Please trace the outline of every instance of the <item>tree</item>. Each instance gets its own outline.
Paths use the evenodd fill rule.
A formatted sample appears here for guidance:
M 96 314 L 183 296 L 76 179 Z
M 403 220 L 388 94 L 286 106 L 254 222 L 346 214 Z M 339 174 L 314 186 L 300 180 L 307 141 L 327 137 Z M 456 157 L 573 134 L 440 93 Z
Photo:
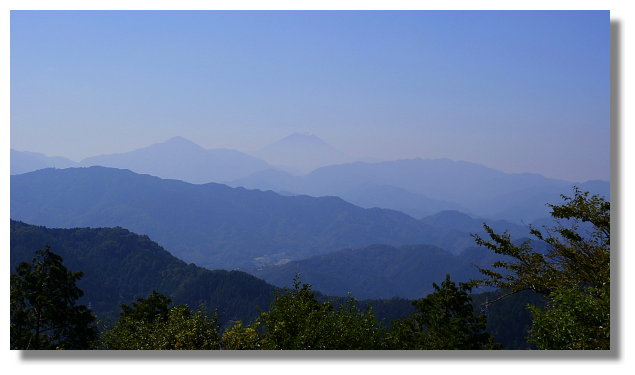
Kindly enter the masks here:
M 82 276 L 81 272 L 71 272 L 64 267 L 62 258 L 51 251 L 48 245 L 44 249 L 38 250 L 31 263 L 23 262 L 16 268 L 16 273 L 11 275 L 10 286 L 10 349 L 90 349 L 98 337 L 94 317 L 89 309 L 83 305 L 76 305 L 76 301 L 84 294 L 75 284 Z
M 244 327 L 242 321 L 236 321 L 233 326 L 225 330 L 222 337 L 223 349 L 234 350 L 253 350 L 262 349 L 262 338 L 259 332 L 259 328 L 260 322 L 256 321 L 252 325 Z
M 597 349 L 610 349 L 610 295 L 608 287 L 599 288 L 589 287 L 572 287 L 559 289 L 552 293 L 546 309 L 541 309 L 535 306 L 529 306 L 530 311 L 533 318 L 533 323 L 529 331 L 529 340 L 535 344 L 538 348 L 564 350 Z
M 383 331 L 377 322 L 371 310 L 361 311 L 355 305 L 355 300 L 351 298 L 337 308 L 329 301 L 319 303 L 309 284 L 301 284 L 297 275 L 294 281 L 294 289 L 277 294 L 268 312 L 262 312 L 258 320 L 263 330 L 260 344 L 263 349 L 318 349 L 336 350 L 359 349 L 380 349 Z
M 120 318 L 125 320 L 136 321 L 141 321 L 149 323 L 153 323 L 160 320 L 167 320 L 172 300 L 166 296 L 154 290 L 147 298 L 140 298 L 128 305 L 124 304 L 121 305 L 121 313 Z
M 547 296 L 547 305 L 545 309 L 530 307 L 533 319 L 529 340 L 542 349 L 610 349 L 609 329 L 610 325 L 610 203 L 603 198 L 574 188 L 574 197 L 562 196 L 565 204 L 549 205 L 557 225 L 546 229 L 546 234 L 532 226 L 531 233 L 537 242 L 526 241 L 519 245 L 514 244 L 508 233 L 496 234 L 489 226 L 483 225 L 491 240 L 475 236 L 476 242 L 505 257 L 505 259 L 494 263 L 491 269 L 482 269 L 485 278 L 475 283 L 509 289 L 511 294 L 526 290 L 532 290 Z M 540 251 L 535 247 L 539 244 L 546 244 L 546 251 Z
M 453 350 L 499 349 L 499 345 L 494 343 L 491 336 L 485 331 L 487 318 L 483 315 L 475 315 L 470 294 L 471 288 L 468 284 L 460 283 L 458 287 L 447 274 L 445 281 L 441 285 L 433 284 L 435 291 L 426 297 L 412 301 L 417 310 L 411 317 L 395 321 L 388 339 L 391 349 Z
M 122 312 L 114 327 L 104 332 L 101 343 L 105 348 L 117 350 L 201 350 L 220 349 L 219 326 L 217 316 L 207 316 L 202 306 L 195 311 L 191 311 L 187 305 L 170 306 L 171 299 L 155 291 L 147 298 L 141 298 L 129 305 L 122 305 Z

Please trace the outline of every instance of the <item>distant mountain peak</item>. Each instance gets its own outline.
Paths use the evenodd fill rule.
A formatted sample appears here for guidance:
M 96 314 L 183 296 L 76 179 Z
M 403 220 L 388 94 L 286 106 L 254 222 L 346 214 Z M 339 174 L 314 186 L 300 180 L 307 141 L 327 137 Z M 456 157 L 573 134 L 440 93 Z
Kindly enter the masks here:
M 292 169 L 306 173 L 317 168 L 327 165 L 337 164 L 348 161 L 349 157 L 316 135 L 309 133 L 301 133 L 297 132 L 289 135 L 262 148 L 256 155 L 260 156 L 271 164 L 283 167 L 288 167 Z
M 321 141 L 321 138 L 314 134 L 309 132 L 295 132 L 284 138 L 305 138 L 320 139 Z
M 82 165 L 100 165 L 108 167 L 128 169 L 134 172 L 148 174 L 164 178 L 177 179 L 194 183 L 222 182 L 244 177 L 258 171 L 270 168 L 268 164 L 262 160 L 235 150 L 213 149 L 207 149 L 181 136 L 176 136 L 162 142 L 124 153 L 101 155 L 82 160 Z
M 203 147 L 199 145 L 192 141 L 180 136 L 175 136 L 163 142 L 161 142 L 154 145 L 163 145 L 182 146 L 199 148 L 203 149 Z
M 177 142 L 175 141 L 184 142 L 188 142 L 193 143 L 193 142 L 181 136 L 176 136 L 169 138 L 166 142 Z
M 292 142 L 294 143 L 313 144 L 322 146 L 326 146 L 330 148 L 333 147 L 319 137 L 311 133 L 305 132 L 297 132 L 289 135 L 273 143 L 273 145 L 283 143 L 288 143 Z
M 309 132 L 295 132 L 286 137 L 284 138 L 297 137 L 305 137 L 320 138 L 315 135 Z

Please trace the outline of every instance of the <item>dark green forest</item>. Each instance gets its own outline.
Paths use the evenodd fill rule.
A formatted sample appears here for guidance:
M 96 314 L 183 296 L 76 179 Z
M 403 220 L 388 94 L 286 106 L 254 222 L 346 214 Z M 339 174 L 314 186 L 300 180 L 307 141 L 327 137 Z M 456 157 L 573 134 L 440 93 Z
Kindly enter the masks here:
M 291 288 L 275 288 L 263 281 L 239 271 L 210 271 L 178 260 L 145 236 L 140 236 L 121 228 L 78 229 L 50 229 L 11 221 L 11 349 L 405 349 L 409 350 L 498 349 L 610 349 L 610 204 L 602 198 L 576 190 L 573 197 L 564 197 L 564 204 L 551 206 L 553 217 L 561 223 L 547 230 L 531 228 L 533 238 L 548 245 L 547 251 L 529 241 L 518 243 L 507 233 L 497 233 L 485 224 L 486 237 L 475 235 L 475 242 L 502 258 L 480 268 L 481 276 L 466 283 L 455 283 L 450 274 L 433 283 L 431 293 L 411 301 L 400 299 L 357 301 L 352 296 L 333 298 L 322 295 L 296 276 Z M 495 288 L 492 292 L 471 294 L 478 287 Z
M 155 290 L 171 297 L 175 303 L 196 306 L 203 304 L 211 309 L 217 309 L 223 320 L 252 320 L 257 316 L 258 310 L 266 307 L 273 296 L 273 287 L 259 279 L 240 271 L 208 270 L 179 260 L 147 237 L 136 234 L 122 228 L 100 228 L 52 229 L 29 225 L 21 222 L 11 221 L 11 270 L 15 270 L 20 262 L 31 260 L 37 250 L 47 245 L 64 259 L 64 264 L 68 269 L 82 271 L 85 276 L 76 283 L 86 294 L 78 302 L 88 305 L 101 320 L 110 321 L 116 319 L 119 313 L 119 305 L 147 296 Z

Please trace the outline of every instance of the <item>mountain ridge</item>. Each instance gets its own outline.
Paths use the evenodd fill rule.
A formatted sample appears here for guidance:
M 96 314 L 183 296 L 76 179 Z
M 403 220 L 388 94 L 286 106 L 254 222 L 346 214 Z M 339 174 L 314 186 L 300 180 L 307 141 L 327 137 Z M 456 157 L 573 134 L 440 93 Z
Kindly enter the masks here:
M 107 228 L 88 228 L 84 227 L 64 229 L 31 225 L 23 222 L 10 220 L 10 259 L 12 272 L 20 262 L 30 261 L 36 251 L 49 244 L 53 252 L 63 257 L 65 267 L 73 271 L 81 271 L 84 275 L 77 285 L 86 293 L 79 302 L 87 304 L 103 319 L 112 321 L 117 318 L 120 304 L 133 302 L 136 298 L 147 297 L 154 289 L 167 295 L 177 304 L 187 304 L 194 309 L 203 303 L 211 311 L 218 309 L 222 321 L 241 320 L 247 321 L 256 317 L 258 308 L 266 308 L 273 296 L 274 287 L 255 277 L 240 271 L 208 270 L 179 260 L 147 236 L 139 235 L 121 227 Z
M 355 247 L 377 243 L 393 244 L 428 243 L 446 245 L 446 239 L 438 236 L 438 231 L 401 212 L 377 208 L 367 209 L 356 206 L 337 197 L 282 196 L 271 191 L 250 190 L 213 183 L 197 185 L 180 181 L 139 174 L 126 170 L 101 167 L 58 169 L 46 169 L 15 176 L 11 180 L 11 218 L 49 227 L 70 227 L 79 226 L 106 227 L 121 226 L 138 233 L 148 235 L 182 259 L 212 268 L 240 268 L 262 263 L 275 263 L 285 259 L 296 259 L 349 247 Z
M 560 194 L 570 193 L 572 186 L 576 185 L 607 196 L 610 186 L 609 182 L 598 180 L 580 183 L 554 179 L 531 173 L 510 174 L 475 163 L 445 159 L 430 159 L 414 158 L 391 161 L 375 162 L 355 162 L 321 167 L 304 176 L 294 176 L 278 172 L 261 171 L 249 177 L 229 182 L 233 186 L 244 186 L 250 188 L 261 188 L 315 196 L 328 195 L 340 196 L 353 203 L 366 207 L 375 206 L 399 210 L 414 216 L 420 217 L 444 210 L 455 209 L 477 216 L 518 221 L 532 221 L 549 215 L 549 211 L 545 203 L 560 201 Z M 383 186 L 403 191 L 399 194 L 377 194 L 371 199 L 364 195 L 364 189 Z M 415 203 L 408 207 L 408 201 Z
M 490 266 L 493 262 L 503 258 L 484 248 L 473 246 L 458 254 L 453 254 L 441 248 L 431 245 L 414 245 L 392 246 L 376 244 L 361 248 L 345 249 L 300 260 L 292 261 L 282 265 L 271 265 L 248 272 L 278 287 L 289 287 L 294 274 L 299 274 L 303 281 L 308 283 L 325 294 L 333 296 L 345 296 L 349 294 L 361 299 L 375 298 L 388 299 L 397 297 L 412 299 L 421 298 L 434 291 L 432 284 L 441 282 L 448 273 L 455 282 L 464 282 L 481 277 L 478 266 Z
M 265 161 L 236 150 L 226 149 L 207 149 L 189 140 L 177 136 L 161 142 L 127 152 L 94 156 L 83 159 L 79 164 L 83 166 L 92 166 L 97 165 L 131 170 L 135 172 L 154 175 L 158 177 L 183 180 L 187 182 L 196 183 L 221 182 L 245 176 L 261 170 L 272 168 Z
M 48 156 L 41 153 L 26 151 L 19 151 L 14 149 L 10 149 L 10 174 L 13 175 L 27 173 L 35 170 L 47 168 L 62 168 L 75 167 L 79 166 L 79 163 L 64 157 L 58 156 Z

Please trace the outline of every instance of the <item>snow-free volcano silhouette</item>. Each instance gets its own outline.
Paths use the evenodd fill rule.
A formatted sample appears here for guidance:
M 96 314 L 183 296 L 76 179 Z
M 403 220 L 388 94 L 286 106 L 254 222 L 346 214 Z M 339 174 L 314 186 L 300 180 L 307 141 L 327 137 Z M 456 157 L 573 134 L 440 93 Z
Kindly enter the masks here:
M 305 133 L 295 133 L 266 146 L 254 154 L 262 158 L 271 164 L 302 173 L 306 173 L 323 166 L 342 163 L 350 161 L 350 159 L 346 154 L 327 143 L 316 135 Z
M 255 157 L 235 150 L 225 149 L 206 149 L 191 141 L 181 137 L 175 137 L 166 141 L 129 152 L 96 156 L 87 158 L 81 161 L 82 166 L 92 166 L 96 165 L 115 168 L 128 169 L 134 172 L 149 174 L 163 178 L 177 179 L 193 183 L 222 182 L 240 178 L 271 167 L 264 161 Z

